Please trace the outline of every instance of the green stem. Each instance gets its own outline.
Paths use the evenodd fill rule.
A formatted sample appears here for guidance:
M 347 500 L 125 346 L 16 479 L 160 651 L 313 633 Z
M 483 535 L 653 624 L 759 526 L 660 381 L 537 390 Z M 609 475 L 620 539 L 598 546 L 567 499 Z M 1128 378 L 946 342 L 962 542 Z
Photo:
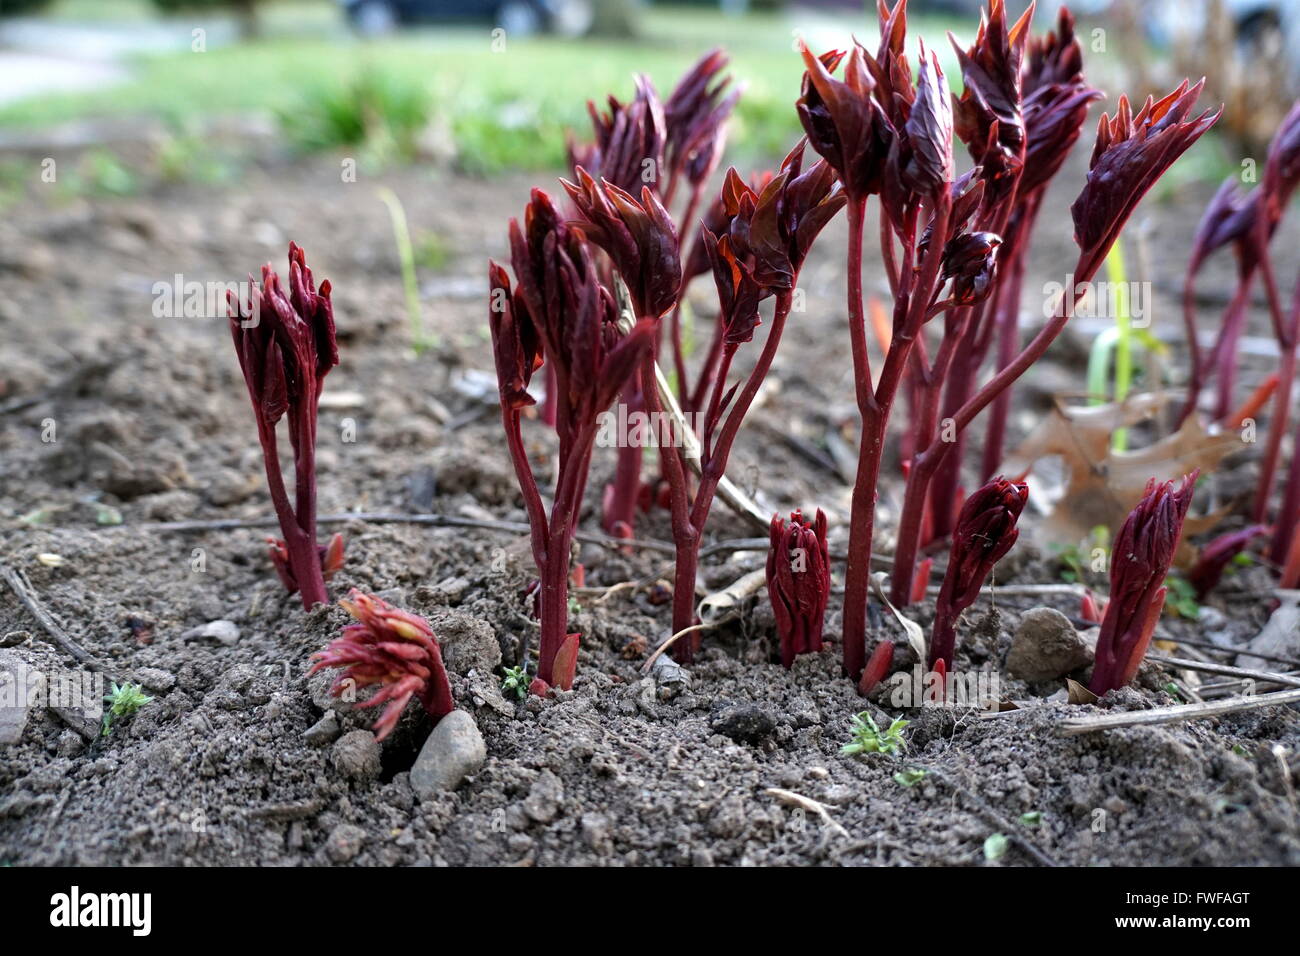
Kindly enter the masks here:
M 419 297 L 412 242 L 403 206 L 394 192 L 386 187 L 381 187 L 378 191 L 379 198 L 385 203 L 389 212 L 400 264 L 409 322 L 412 332 L 414 351 L 418 357 L 426 349 L 436 344 L 434 339 L 425 333 Z
M 1121 403 L 1127 398 L 1132 382 L 1132 345 L 1131 322 L 1127 275 L 1122 247 L 1122 239 L 1117 239 L 1106 258 L 1107 278 L 1117 293 L 1110 297 L 1116 307 L 1115 321 L 1116 325 L 1115 359 L 1114 402 Z M 1117 429 L 1113 436 L 1113 448 L 1118 451 L 1125 451 L 1127 444 L 1127 429 Z

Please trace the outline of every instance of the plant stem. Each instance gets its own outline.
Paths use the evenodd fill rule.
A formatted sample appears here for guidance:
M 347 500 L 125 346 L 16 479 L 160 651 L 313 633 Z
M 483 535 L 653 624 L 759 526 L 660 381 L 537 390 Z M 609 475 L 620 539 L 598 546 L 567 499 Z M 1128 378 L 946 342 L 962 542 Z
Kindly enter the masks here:
M 952 415 L 953 425 L 958 435 L 989 404 L 1041 357 L 1064 329 L 1081 295 L 1081 291 L 1095 274 L 1102 261 L 1100 255 L 1086 256 L 1081 255 L 1074 273 L 1074 289 L 1063 289 L 1059 306 L 1054 315 L 1022 351 Z M 914 458 L 906 489 L 891 580 L 891 600 L 906 602 L 914 576 L 925 502 L 929 485 L 939 466 L 953 450 L 955 444 L 937 440 Z
M 1117 294 L 1112 298 L 1116 305 L 1116 332 L 1113 400 L 1121 404 L 1129 393 L 1132 377 L 1132 344 L 1130 311 L 1127 292 L 1128 287 L 1122 240 L 1117 240 L 1106 257 L 1107 278 L 1116 289 L 1125 289 L 1123 296 Z M 1117 428 L 1112 437 L 1112 448 L 1117 451 L 1124 451 L 1127 446 L 1127 430 Z
M 582 425 L 574 436 L 569 451 L 561 460 L 555 498 L 549 520 L 545 561 L 541 570 L 541 591 L 539 597 L 541 625 L 538 658 L 538 676 L 548 684 L 552 683 L 555 658 L 567 636 L 569 562 L 571 545 L 597 426 L 594 421 Z
M 1258 523 L 1265 523 L 1281 449 L 1282 438 L 1286 432 L 1296 371 L 1296 351 L 1297 327 L 1300 323 L 1300 280 L 1297 284 L 1289 317 L 1284 316 L 1270 257 L 1266 245 L 1262 245 L 1259 260 L 1274 329 L 1281 354 L 1278 374 L 1279 378 L 1269 425 L 1267 445 L 1254 504 L 1254 520 Z M 1285 561 L 1286 550 L 1277 548 L 1278 540 L 1287 536 L 1275 533 L 1272 553 L 1277 564 Z M 1294 492 L 1289 486 L 1285 495 L 1290 498 Z M 1300 453 L 1300 449 L 1293 449 L 1293 459 Z M 1285 512 L 1278 517 L 1285 517 Z
M 426 334 L 423 323 L 411 238 L 403 206 L 394 192 L 386 187 L 381 187 L 377 193 L 388 209 L 399 258 L 409 322 L 412 333 L 412 347 L 417 356 L 437 342 Z
M 879 460 L 879 440 L 866 335 L 862 288 L 862 265 L 865 200 L 850 198 L 847 209 L 849 236 L 847 263 L 847 302 L 856 399 L 861 420 L 859 460 L 852 496 L 849 549 L 846 570 L 843 616 L 843 669 L 856 682 L 865 665 L 866 608 Z

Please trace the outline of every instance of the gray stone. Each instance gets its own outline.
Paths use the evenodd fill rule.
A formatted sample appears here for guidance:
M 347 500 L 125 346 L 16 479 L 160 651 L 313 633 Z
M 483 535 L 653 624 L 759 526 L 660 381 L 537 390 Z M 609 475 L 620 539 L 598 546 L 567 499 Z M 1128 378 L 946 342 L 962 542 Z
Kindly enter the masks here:
M 0 652 L 0 746 L 15 744 L 21 739 L 28 722 L 31 701 L 40 694 L 44 678 L 37 670 L 28 666 L 13 653 Z
M 208 499 L 213 505 L 224 506 L 236 504 L 245 500 L 257 489 L 258 477 L 255 472 L 242 473 L 232 469 L 220 469 L 213 474 L 205 489 Z
M 1007 670 L 1010 676 L 1029 681 L 1041 681 L 1050 680 L 1087 666 L 1093 660 L 1093 652 L 1082 636 L 1078 634 L 1069 619 L 1054 609 L 1041 607 L 1029 610 L 1022 617 L 1007 658 Z
M 539 823 L 549 823 L 558 815 L 564 796 L 563 785 L 557 776 L 549 770 L 543 770 L 532 786 L 528 795 L 523 802 L 524 813 L 533 821 Z
M 369 781 L 379 776 L 381 769 L 380 748 L 373 733 L 366 730 L 354 730 L 344 735 L 335 742 L 331 755 L 331 760 L 336 770 L 346 778 L 358 781 Z
M 182 633 L 181 638 L 185 640 L 213 639 L 226 646 L 232 646 L 237 642 L 240 636 L 240 631 L 237 625 L 232 621 L 223 619 L 213 621 L 190 629 Z
M 442 718 L 427 739 L 410 771 L 410 786 L 420 799 L 428 799 L 441 792 L 452 791 L 468 776 L 478 771 L 486 760 L 486 748 L 482 737 L 471 715 L 467 711 L 455 710 Z
M 301 734 L 303 738 L 310 746 L 323 746 L 333 741 L 339 736 L 340 727 L 335 713 L 331 709 L 320 720 Z

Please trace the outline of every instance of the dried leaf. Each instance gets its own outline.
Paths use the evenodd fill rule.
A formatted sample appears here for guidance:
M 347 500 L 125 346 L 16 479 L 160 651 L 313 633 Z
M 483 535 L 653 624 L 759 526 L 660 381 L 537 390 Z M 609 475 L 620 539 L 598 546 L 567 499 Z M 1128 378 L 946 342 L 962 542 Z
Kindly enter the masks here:
M 760 590 L 765 586 L 766 568 L 759 568 L 747 573 L 721 590 L 708 595 L 700 601 L 698 615 L 701 622 L 710 626 L 716 626 L 722 622 L 738 615 L 742 606 Z
M 1125 402 L 1091 406 L 1058 405 L 1003 463 L 1000 470 L 1007 475 L 1028 474 L 1043 458 L 1060 457 L 1066 469 L 1065 487 L 1049 516 L 1032 529 L 1038 540 L 1069 544 L 1086 539 L 1099 524 L 1114 532 L 1144 494 L 1148 480 L 1174 480 L 1196 469 L 1212 471 L 1230 454 L 1243 448 L 1238 434 L 1207 427 L 1192 415 L 1178 430 L 1141 449 L 1122 452 L 1112 451 L 1112 433 L 1151 418 L 1170 400 L 1162 392 L 1131 395 Z M 1185 540 L 1217 526 L 1225 512 L 1215 512 L 1206 516 L 1188 516 L 1175 564 L 1181 568 L 1194 560 L 1194 550 Z
M 926 641 L 920 625 L 899 612 L 886 596 L 885 587 L 888 581 L 888 574 L 884 572 L 877 572 L 872 577 L 873 588 L 877 597 L 893 615 L 903 629 L 910 645 L 916 654 L 918 660 L 926 660 Z
M 1072 679 L 1068 678 L 1066 680 L 1068 691 L 1068 704 L 1075 705 L 1094 704 L 1099 700 L 1098 696 L 1091 691 L 1084 685 Z

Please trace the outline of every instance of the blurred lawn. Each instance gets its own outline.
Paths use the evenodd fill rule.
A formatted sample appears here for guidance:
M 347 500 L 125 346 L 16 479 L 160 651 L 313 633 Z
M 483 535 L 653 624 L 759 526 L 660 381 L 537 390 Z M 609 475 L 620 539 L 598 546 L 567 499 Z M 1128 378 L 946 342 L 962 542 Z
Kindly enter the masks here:
M 545 168 L 561 163 L 565 128 L 587 129 L 586 99 L 631 93 L 633 70 L 650 74 L 663 96 L 694 59 L 712 46 L 723 45 L 732 56 L 732 71 L 747 87 L 729 140 L 738 161 L 781 154 L 798 134 L 793 105 L 802 68 L 792 45 L 795 28 L 803 29 L 815 49 L 846 42 L 850 30 L 874 45 L 876 24 L 864 14 L 755 14 L 728 18 L 715 9 L 657 7 L 646 12 L 644 35 L 634 41 L 568 41 L 545 37 L 508 41 L 505 52 L 492 52 L 489 25 L 409 32 L 373 42 L 350 37 L 329 0 L 291 0 L 265 5 L 264 38 L 201 53 L 181 52 L 132 58 L 133 78 L 108 89 L 37 97 L 0 107 L 1 126 L 30 127 L 89 117 L 151 115 L 181 124 L 201 114 L 259 111 L 279 114 L 304 108 L 365 70 L 379 70 L 391 83 L 427 90 L 442 127 L 452 132 L 463 168 L 484 173 L 507 168 Z M 144 0 L 60 0 L 52 15 L 62 20 L 134 20 L 150 15 Z M 951 24 L 921 18 L 911 25 L 943 53 L 951 54 L 942 31 Z

